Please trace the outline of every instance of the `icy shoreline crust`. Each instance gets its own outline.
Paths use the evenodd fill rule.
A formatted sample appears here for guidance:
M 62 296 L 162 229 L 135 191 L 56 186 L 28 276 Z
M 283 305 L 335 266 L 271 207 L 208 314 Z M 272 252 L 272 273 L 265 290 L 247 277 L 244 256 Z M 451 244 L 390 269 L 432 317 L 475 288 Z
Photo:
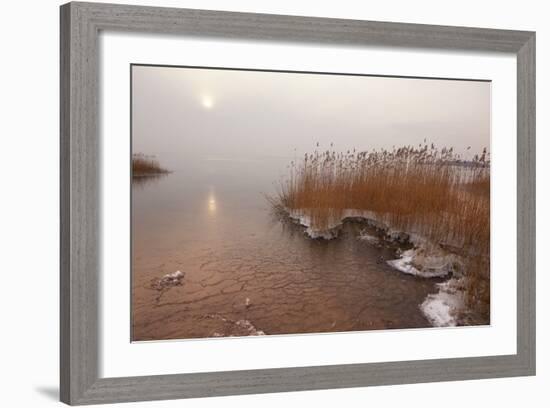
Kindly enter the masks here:
M 288 211 L 290 218 L 306 228 L 306 234 L 313 239 L 334 239 L 338 237 L 342 224 L 346 220 L 356 220 L 364 222 L 382 232 L 385 240 L 404 244 L 408 243 L 413 244 L 414 248 L 403 252 L 398 259 L 386 261 L 389 265 L 404 273 L 426 278 L 445 277 L 451 274 L 459 272 L 461 262 L 458 256 L 447 252 L 417 235 L 391 229 L 377 218 L 375 214 L 367 211 L 345 210 L 340 220 L 332 222 L 327 229 L 319 230 L 312 227 L 310 217 L 294 210 Z M 378 241 L 379 237 L 374 236 L 363 233 L 360 239 L 372 242 Z
M 457 316 L 458 312 L 463 310 L 465 306 L 463 293 L 459 288 L 463 281 L 462 279 L 452 278 L 445 282 L 437 284 L 439 292 L 428 295 L 424 302 L 420 306 L 421 310 L 434 327 L 443 327 L 456 326 L 458 322 Z
M 311 239 L 322 239 L 329 240 L 338 238 L 344 220 L 355 220 L 364 222 L 381 232 L 384 240 L 405 244 L 410 243 L 414 248 L 401 252 L 400 258 L 386 261 L 388 265 L 401 272 L 424 278 L 432 278 L 452 276 L 448 281 L 437 284 L 439 292 L 428 296 L 419 307 L 432 325 L 437 327 L 454 326 L 458 324 L 458 315 L 464 309 L 463 294 L 459 289 L 461 278 L 462 263 L 460 257 L 456 255 L 443 250 L 440 246 L 429 242 L 417 234 L 393 230 L 380 220 L 376 213 L 366 211 L 349 209 L 344 210 L 339 220 L 335 220 L 329 224 L 328 228 L 321 230 L 312 227 L 311 218 L 302 212 L 295 210 L 287 210 L 289 217 L 295 222 L 305 227 L 305 232 Z M 379 242 L 381 238 L 362 232 L 360 239 L 373 243 Z

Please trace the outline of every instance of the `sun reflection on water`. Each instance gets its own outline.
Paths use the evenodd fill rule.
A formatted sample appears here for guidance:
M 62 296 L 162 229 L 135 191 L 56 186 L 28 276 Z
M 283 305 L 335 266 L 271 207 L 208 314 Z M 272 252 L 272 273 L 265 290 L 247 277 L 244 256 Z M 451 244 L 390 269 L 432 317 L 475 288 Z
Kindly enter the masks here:
M 213 192 L 212 191 L 209 195 L 207 204 L 208 206 L 208 212 L 212 215 L 214 215 L 216 213 L 217 207 L 217 203 L 216 198 Z

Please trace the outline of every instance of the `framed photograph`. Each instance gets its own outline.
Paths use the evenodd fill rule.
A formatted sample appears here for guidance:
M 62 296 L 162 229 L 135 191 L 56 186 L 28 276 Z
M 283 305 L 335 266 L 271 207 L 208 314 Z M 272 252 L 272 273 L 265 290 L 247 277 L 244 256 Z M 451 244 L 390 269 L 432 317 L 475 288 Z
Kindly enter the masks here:
M 72 405 L 535 375 L 535 36 L 532 32 L 88 3 L 69 3 L 61 7 L 61 401 Z

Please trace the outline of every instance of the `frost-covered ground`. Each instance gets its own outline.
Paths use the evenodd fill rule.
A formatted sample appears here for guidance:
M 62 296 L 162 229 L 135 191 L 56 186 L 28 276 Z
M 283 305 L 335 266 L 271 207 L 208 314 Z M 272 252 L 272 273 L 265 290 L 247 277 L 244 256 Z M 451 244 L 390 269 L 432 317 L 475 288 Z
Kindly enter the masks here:
M 405 251 L 398 251 L 399 258 L 386 261 L 389 265 L 401 272 L 423 278 L 450 277 L 447 281 L 437 284 L 439 292 L 429 295 L 419 307 L 428 320 L 437 327 L 457 326 L 460 322 L 459 316 L 463 313 L 465 308 L 463 288 L 463 278 L 461 274 L 461 259 L 458 255 L 447 252 L 439 246 L 429 242 L 418 234 L 395 230 L 386 225 L 377 214 L 370 211 L 348 209 L 343 211 L 341 218 L 330 221 L 328 228 L 321 230 L 314 228 L 310 217 L 304 211 L 289 210 L 288 214 L 292 220 L 305 227 L 305 232 L 311 239 L 334 239 L 338 237 L 344 220 L 349 219 L 360 220 L 367 223 L 381 232 L 380 236 L 371 235 L 365 231 L 358 238 L 375 245 L 380 244 L 381 241 L 412 244 L 412 248 Z
M 420 307 L 425 316 L 429 319 L 432 324 L 437 327 L 456 326 L 458 322 L 457 314 L 465 308 L 463 292 L 460 288 L 462 279 L 452 278 L 445 282 L 437 284 L 439 291 L 438 293 L 429 295 Z

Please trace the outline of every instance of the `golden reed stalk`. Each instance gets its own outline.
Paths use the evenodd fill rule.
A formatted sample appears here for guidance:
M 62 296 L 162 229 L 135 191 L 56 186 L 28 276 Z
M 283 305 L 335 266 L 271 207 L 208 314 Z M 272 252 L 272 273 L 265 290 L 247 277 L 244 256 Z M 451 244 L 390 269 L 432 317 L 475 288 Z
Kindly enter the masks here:
M 417 233 L 433 243 L 454 248 L 465 258 L 466 293 L 469 304 L 488 313 L 489 307 L 490 203 L 490 161 L 486 149 L 472 160 L 465 162 L 449 148 L 438 149 L 433 145 L 424 144 L 417 147 L 408 146 L 390 150 L 358 152 L 354 150 L 343 153 L 330 150 L 305 155 L 301 161 L 291 161 L 289 177 L 281 184 L 276 203 L 288 210 L 297 210 L 310 217 L 313 227 L 317 229 L 328 228 L 334 220 L 340 220 L 346 209 L 372 211 L 392 229 Z

